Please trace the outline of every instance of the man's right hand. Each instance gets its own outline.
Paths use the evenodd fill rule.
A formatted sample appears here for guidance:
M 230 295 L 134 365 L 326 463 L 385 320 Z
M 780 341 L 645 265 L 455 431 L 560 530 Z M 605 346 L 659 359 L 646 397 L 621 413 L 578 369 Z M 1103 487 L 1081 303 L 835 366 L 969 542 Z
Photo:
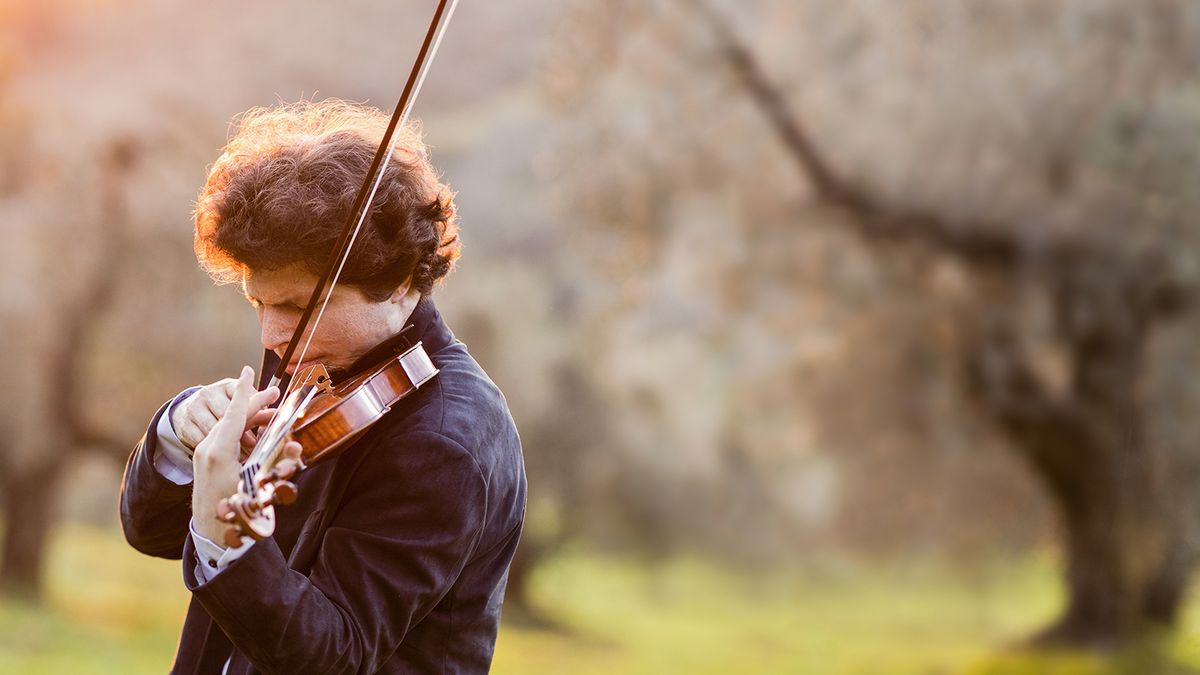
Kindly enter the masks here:
M 188 450 L 194 450 L 208 435 L 219 420 L 223 417 L 236 390 L 238 379 L 226 378 L 203 387 L 175 406 L 171 411 L 170 422 L 176 435 Z M 253 437 L 248 435 L 249 430 L 269 423 L 275 412 L 274 408 L 263 408 L 246 422 L 247 435 L 243 435 L 243 444 L 253 444 Z M 273 386 L 251 395 L 248 408 L 255 410 L 269 404 L 278 398 L 280 391 Z

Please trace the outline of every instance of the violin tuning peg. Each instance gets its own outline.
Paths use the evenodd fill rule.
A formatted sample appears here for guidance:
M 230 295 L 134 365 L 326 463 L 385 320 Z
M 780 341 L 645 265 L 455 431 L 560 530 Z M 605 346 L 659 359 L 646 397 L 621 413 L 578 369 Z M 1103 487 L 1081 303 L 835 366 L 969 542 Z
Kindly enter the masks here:
M 280 460 L 273 471 L 280 479 L 290 479 L 296 472 L 299 468 L 299 464 L 295 459 L 285 458 L 287 459 Z
M 281 481 L 275 485 L 273 502 L 284 506 L 289 505 L 295 502 L 297 495 L 297 489 L 295 485 L 289 481 Z
M 224 537 L 224 543 L 227 548 L 235 548 L 241 545 L 241 529 L 235 526 L 226 530 Z

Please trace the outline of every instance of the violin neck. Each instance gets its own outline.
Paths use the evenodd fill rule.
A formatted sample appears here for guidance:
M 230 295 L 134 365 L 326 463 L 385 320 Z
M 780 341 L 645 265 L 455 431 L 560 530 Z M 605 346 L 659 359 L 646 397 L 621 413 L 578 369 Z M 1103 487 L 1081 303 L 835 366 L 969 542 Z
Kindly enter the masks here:
M 275 465 L 281 457 L 290 432 L 295 422 L 303 412 L 318 391 L 316 386 L 302 386 L 289 393 L 279 407 L 273 419 L 259 436 L 258 441 L 247 459 L 242 465 L 242 489 L 251 494 L 254 490 L 254 478 L 256 474 Z

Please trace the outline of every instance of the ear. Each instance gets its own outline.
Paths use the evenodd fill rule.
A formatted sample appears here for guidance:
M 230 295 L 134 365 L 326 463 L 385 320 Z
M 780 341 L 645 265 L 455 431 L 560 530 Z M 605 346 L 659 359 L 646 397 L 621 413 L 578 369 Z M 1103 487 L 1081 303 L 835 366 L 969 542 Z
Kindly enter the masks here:
M 396 288 L 390 296 L 389 301 L 395 304 L 402 302 L 407 295 L 411 287 L 412 279 L 412 275 L 410 274 L 401 285 Z

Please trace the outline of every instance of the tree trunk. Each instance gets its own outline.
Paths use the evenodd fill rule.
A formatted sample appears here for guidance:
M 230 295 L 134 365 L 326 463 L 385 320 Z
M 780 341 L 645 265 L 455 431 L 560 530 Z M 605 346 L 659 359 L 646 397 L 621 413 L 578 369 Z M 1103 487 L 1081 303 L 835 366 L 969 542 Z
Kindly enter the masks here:
M 1090 415 L 1091 426 L 1109 426 L 1107 440 L 1076 454 L 1072 475 L 1074 486 L 1051 488 L 1061 507 L 1068 602 L 1062 617 L 1037 637 L 1042 642 L 1107 647 L 1116 646 L 1149 629 L 1168 627 L 1175 624 L 1196 553 L 1187 536 L 1188 520 L 1181 515 L 1190 500 L 1169 498 L 1167 482 L 1171 477 L 1153 469 L 1165 463 L 1154 448 L 1141 446 L 1134 429 L 1138 428 L 1142 413 L 1130 412 L 1136 419 Z
M 1092 503 L 1064 515 L 1064 545 L 1068 599 L 1065 611 L 1057 621 L 1037 636 L 1037 641 L 1109 648 L 1124 643 L 1153 622 L 1148 615 L 1145 600 L 1153 579 L 1153 567 L 1148 557 L 1161 557 L 1161 546 L 1146 546 L 1146 532 L 1134 527 L 1134 520 L 1150 521 L 1128 513 L 1118 513 L 1115 502 L 1110 504 Z M 1143 522 L 1147 526 L 1154 526 L 1153 522 Z
M 1116 323 L 1101 321 L 1087 327 L 1063 325 L 1076 373 L 1066 392 L 1050 393 L 1037 379 L 1010 326 L 994 330 L 985 344 L 972 355 L 972 393 L 1026 460 L 1060 510 L 1068 599 L 1062 617 L 1035 637 L 1035 643 L 1111 648 L 1124 644 L 1147 628 L 1174 622 L 1195 553 L 1187 542 L 1182 500 L 1170 498 L 1168 458 L 1144 439 L 1145 411 L 1138 398 L 1145 333 L 1134 314 L 1114 305 Z
M 1064 544 L 1066 559 L 1067 606 L 1059 619 L 1035 637 L 1037 643 L 1113 648 L 1128 642 L 1146 630 L 1172 626 L 1177 619 L 1193 557 L 1181 528 L 1164 529 L 1163 524 L 1179 521 L 1158 517 L 1127 502 L 1123 512 L 1105 505 L 1092 504 L 1090 509 L 1066 513 L 1064 517 Z M 1119 497 L 1111 505 L 1123 503 Z
M 55 520 L 56 490 L 61 464 L 46 463 L 14 475 L 5 476 L 3 496 L 5 519 L 5 529 L 0 566 L 0 592 L 33 599 L 39 598 L 43 589 L 43 566 L 50 528 Z

